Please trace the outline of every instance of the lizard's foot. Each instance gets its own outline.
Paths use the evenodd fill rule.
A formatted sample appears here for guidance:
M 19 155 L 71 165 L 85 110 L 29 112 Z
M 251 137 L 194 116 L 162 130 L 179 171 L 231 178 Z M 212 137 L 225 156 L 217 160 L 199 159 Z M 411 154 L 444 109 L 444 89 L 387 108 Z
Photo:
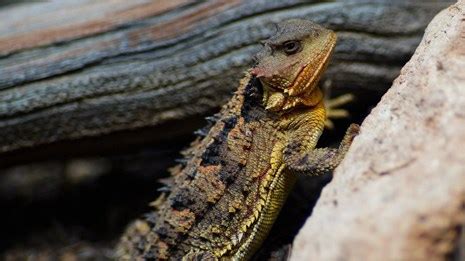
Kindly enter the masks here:
M 332 120 L 334 119 L 338 119 L 345 118 L 349 117 L 349 112 L 345 109 L 338 108 L 345 105 L 353 101 L 355 97 L 351 94 L 345 94 L 334 98 L 325 100 L 326 113 L 327 115 L 325 123 L 325 127 L 328 129 L 334 129 L 334 124 Z

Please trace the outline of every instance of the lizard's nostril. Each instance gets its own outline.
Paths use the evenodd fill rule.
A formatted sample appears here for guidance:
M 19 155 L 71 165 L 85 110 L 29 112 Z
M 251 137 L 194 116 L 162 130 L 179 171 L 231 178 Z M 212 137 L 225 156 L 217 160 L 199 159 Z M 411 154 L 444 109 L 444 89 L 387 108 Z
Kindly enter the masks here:
M 259 68 L 252 68 L 251 72 L 253 76 L 259 77 L 263 76 L 263 74 Z

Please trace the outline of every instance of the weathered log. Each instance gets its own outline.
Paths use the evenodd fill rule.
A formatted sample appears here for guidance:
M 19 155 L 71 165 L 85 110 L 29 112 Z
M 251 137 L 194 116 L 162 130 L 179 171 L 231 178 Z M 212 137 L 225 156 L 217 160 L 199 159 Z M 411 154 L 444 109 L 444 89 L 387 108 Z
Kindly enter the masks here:
M 145 138 L 162 139 L 160 134 L 167 133 L 166 123 L 173 125 L 189 122 L 191 118 L 207 113 L 221 105 L 235 88 L 245 69 L 250 66 L 259 41 L 273 33 L 275 22 L 294 17 L 308 18 L 336 30 L 340 38 L 334 61 L 327 74 L 336 90 L 357 92 L 366 95 L 379 95 L 387 89 L 420 40 L 425 27 L 435 13 L 450 2 L 445 0 L 432 2 L 379 0 L 371 2 L 363 1 L 228 1 L 188 1 L 184 0 L 136 1 L 115 0 L 94 2 L 67 1 L 30 3 L 23 5 L 10 5 L 0 10 L 0 124 L 0 163 L 16 158 L 24 159 L 30 148 L 39 147 L 38 155 L 42 154 L 43 145 L 94 137 L 88 144 L 100 146 L 103 141 L 130 143 L 142 143 Z M 75 147 L 51 146 L 62 153 L 72 151 Z M 177 133 L 191 132 L 194 125 L 177 129 Z M 137 131 L 144 127 L 154 127 L 143 135 Z M 93 146 L 86 146 L 80 149 L 89 152 Z
M 391 88 L 362 124 L 360 135 L 356 138 L 345 159 L 335 171 L 333 180 L 324 189 L 310 217 L 294 242 L 293 260 L 463 260 L 465 212 L 465 156 L 463 149 L 465 140 L 465 1 L 461 1 L 440 13 L 429 25 L 423 40 L 412 58 L 403 69 Z

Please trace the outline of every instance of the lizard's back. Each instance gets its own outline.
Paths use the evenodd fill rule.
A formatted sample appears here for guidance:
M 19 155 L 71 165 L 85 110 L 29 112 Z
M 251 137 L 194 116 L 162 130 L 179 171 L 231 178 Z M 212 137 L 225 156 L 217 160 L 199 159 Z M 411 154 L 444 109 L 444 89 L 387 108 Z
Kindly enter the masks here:
M 283 136 L 276 125 L 276 115 L 263 109 L 260 82 L 248 76 L 242 80 L 240 87 L 228 104 L 224 106 L 217 121 L 211 128 L 206 137 L 192 149 L 194 153 L 180 172 L 176 174 L 173 189 L 154 218 L 154 222 L 140 221 L 134 234 L 128 233 L 121 247 L 133 257 L 154 258 L 160 259 L 167 258 L 179 259 L 190 253 L 206 251 L 217 256 L 230 256 L 239 251 L 251 237 L 261 236 L 252 230 L 263 211 L 268 191 L 278 170 L 273 168 L 270 161 L 274 146 Z M 147 226 L 147 235 L 141 236 L 140 226 Z M 251 242 L 250 248 L 257 242 Z M 273 209 L 276 213 L 280 209 Z

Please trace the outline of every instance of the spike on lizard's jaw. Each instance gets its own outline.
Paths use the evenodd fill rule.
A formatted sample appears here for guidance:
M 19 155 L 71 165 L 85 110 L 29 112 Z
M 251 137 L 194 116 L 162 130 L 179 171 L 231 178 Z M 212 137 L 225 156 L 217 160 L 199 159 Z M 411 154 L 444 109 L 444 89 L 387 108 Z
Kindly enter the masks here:
M 289 96 L 289 94 L 283 92 L 273 87 L 267 86 L 266 84 L 262 84 L 264 85 L 263 104 L 266 110 L 277 112 L 284 112 L 292 109 L 296 107 L 305 106 L 313 107 L 319 103 L 323 100 L 323 94 L 320 88 L 313 88 L 311 92 L 305 92 L 297 96 Z

